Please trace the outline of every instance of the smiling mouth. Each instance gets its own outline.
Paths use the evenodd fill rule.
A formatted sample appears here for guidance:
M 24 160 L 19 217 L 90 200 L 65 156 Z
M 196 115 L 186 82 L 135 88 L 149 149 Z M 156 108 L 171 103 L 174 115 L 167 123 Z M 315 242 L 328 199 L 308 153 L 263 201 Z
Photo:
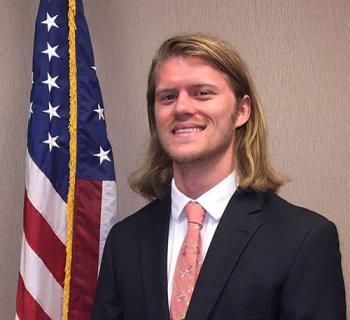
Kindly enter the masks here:
M 172 132 L 174 135 L 181 134 L 190 134 L 199 132 L 204 130 L 206 128 L 202 127 L 191 127 L 189 128 L 179 128 L 172 130 Z

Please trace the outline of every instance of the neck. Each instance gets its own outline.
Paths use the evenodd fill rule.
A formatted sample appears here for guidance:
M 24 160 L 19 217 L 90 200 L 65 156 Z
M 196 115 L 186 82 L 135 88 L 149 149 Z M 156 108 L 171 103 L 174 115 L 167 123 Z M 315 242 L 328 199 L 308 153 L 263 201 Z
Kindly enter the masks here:
M 197 164 L 199 163 L 173 163 L 173 171 L 175 183 L 177 187 L 181 192 L 187 196 L 192 199 L 196 199 L 203 194 L 220 182 L 230 174 L 234 169 L 234 161 L 226 161 L 222 163 L 216 159 L 214 164 L 213 161 L 206 161 L 208 162 Z

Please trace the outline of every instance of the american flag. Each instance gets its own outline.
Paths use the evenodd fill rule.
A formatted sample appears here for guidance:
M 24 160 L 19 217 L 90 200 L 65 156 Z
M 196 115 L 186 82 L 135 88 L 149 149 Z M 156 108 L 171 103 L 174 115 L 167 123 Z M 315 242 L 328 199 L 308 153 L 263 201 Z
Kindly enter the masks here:
M 16 319 L 24 320 L 59 319 L 84 320 L 91 318 L 92 302 L 105 239 L 111 227 L 116 221 L 116 186 L 112 150 L 106 134 L 104 106 L 96 73 L 91 43 L 81 0 L 41 0 L 37 16 L 34 45 L 31 100 L 29 110 L 24 209 L 24 223 L 20 269 L 17 293 Z

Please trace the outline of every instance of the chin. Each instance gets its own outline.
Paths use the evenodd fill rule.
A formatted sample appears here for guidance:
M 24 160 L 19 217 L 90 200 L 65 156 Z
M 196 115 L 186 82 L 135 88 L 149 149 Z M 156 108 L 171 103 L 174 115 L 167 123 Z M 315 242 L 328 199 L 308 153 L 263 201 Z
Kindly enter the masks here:
M 170 146 L 163 146 L 163 149 L 168 156 L 169 156 L 171 160 L 177 163 L 186 163 L 188 162 L 195 161 L 203 156 L 203 150 L 200 150 L 200 148 L 195 148 L 195 146 L 185 145 L 172 145 Z
M 172 159 L 173 162 L 179 165 L 192 164 L 197 164 L 202 162 L 206 162 L 216 156 L 211 152 L 195 152 L 192 150 L 188 152 L 167 152 L 168 156 Z
M 175 148 L 163 148 L 172 161 L 178 165 L 193 164 L 197 165 L 207 163 L 219 161 L 221 159 L 226 157 L 233 158 L 234 152 L 232 141 L 227 140 L 226 143 L 217 144 L 212 147 L 194 148 L 194 146 L 188 146 L 185 148 L 180 149 L 179 147 Z

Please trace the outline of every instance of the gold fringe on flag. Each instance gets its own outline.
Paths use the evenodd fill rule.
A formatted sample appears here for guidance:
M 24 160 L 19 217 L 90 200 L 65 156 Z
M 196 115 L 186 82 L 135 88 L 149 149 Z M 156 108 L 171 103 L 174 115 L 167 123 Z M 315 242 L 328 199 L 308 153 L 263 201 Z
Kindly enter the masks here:
M 62 320 L 68 320 L 69 305 L 70 299 L 71 266 L 72 260 L 73 229 L 74 213 L 74 204 L 75 190 L 76 174 L 77 152 L 77 77 L 76 54 L 76 25 L 75 21 L 76 9 L 76 0 L 69 0 L 68 5 L 69 44 L 69 74 L 70 96 L 70 116 L 69 123 L 70 143 L 69 148 L 70 152 L 69 169 L 69 184 L 67 206 L 67 228 L 66 251 L 65 276 L 64 283 L 64 291 L 62 311 Z

